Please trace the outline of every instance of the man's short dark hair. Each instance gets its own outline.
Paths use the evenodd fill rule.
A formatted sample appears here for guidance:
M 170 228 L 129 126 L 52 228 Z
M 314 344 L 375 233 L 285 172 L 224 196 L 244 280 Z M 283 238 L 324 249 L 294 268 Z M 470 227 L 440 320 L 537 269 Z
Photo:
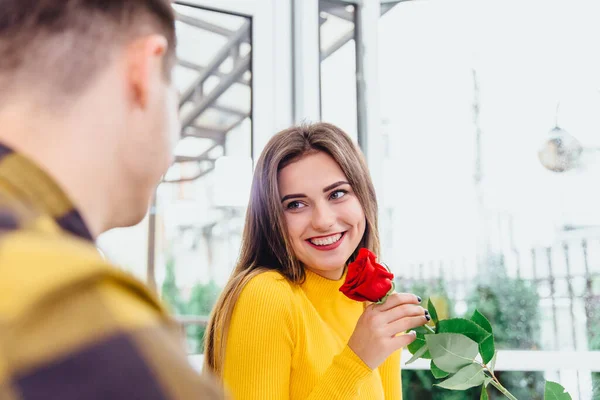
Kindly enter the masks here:
M 50 85 L 57 95 L 76 93 L 83 89 L 97 71 L 108 63 L 115 46 L 142 35 L 156 33 L 164 35 L 168 39 L 169 53 L 166 58 L 165 73 L 169 76 L 174 57 L 175 39 L 174 13 L 168 0 L 0 0 L 0 99 L 10 94 L 10 84 L 26 82 L 31 85 Z

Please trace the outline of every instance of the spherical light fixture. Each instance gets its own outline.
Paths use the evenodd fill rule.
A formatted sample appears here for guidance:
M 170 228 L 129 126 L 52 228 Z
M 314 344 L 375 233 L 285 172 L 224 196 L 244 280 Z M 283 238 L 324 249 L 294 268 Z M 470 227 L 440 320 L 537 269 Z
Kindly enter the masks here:
M 557 126 L 549 132 L 548 138 L 544 142 L 538 152 L 538 157 L 542 165 L 547 169 L 554 172 L 560 173 L 568 171 L 577 166 L 581 155 L 583 151 L 583 147 L 579 141 L 562 128 Z

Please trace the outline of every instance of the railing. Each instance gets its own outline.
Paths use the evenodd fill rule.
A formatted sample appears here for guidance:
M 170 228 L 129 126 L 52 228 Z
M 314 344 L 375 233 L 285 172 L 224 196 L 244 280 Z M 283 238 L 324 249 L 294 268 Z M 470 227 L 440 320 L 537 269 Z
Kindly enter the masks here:
M 573 398 L 586 399 L 591 389 L 591 373 L 600 372 L 600 351 L 589 351 L 591 335 L 600 335 L 600 240 L 583 239 L 561 243 L 548 247 L 521 250 L 512 249 L 502 254 L 504 268 L 509 278 L 518 278 L 530 283 L 540 300 L 539 305 L 541 323 L 540 350 L 522 350 L 500 349 L 496 366 L 498 371 L 546 371 L 546 375 L 561 381 L 573 394 L 578 393 Z M 478 272 L 474 261 L 463 259 L 421 262 L 398 266 L 393 270 L 407 286 L 416 283 L 433 286 L 441 280 L 445 283 L 447 297 L 462 311 L 467 311 L 467 298 L 477 283 Z M 177 317 L 183 328 L 191 326 L 207 326 L 208 316 L 181 316 Z M 404 370 L 429 369 L 428 360 L 418 360 L 413 364 L 401 366 Z M 189 359 L 195 367 L 201 368 L 203 355 L 194 353 Z M 410 354 L 403 354 L 403 360 L 410 358 Z

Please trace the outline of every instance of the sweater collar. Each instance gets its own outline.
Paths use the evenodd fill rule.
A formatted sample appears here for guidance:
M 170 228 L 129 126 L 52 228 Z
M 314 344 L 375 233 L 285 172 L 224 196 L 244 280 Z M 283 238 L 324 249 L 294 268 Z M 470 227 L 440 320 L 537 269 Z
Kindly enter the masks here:
M 63 230 L 89 241 L 94 240 L 81 215 L 66 194 L 50 176 L 28 158 L 0 143 L 0 193 L 23 206 L 33 211 L 51 216 Z
M 339 289 L 344 283 L 346 275 L 346 270 L 338 281 L 325 278 L 306 268 L 305 269 L 306 277 L 305 281 L 302 285 L 302 289 L 313 304 L 322 303 L 328 303 L 342 299 L 352 300 L 346 298 L 339 290 Z

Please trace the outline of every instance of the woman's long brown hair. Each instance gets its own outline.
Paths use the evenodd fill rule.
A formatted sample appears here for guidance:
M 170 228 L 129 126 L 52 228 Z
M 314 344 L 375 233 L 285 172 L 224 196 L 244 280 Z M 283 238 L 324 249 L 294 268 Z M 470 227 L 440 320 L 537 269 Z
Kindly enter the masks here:
M 365 232 L 358 247 L 347 262 L 351 262 L 356 256 L 359 248 L 364 247 L 379 255 L 379 240 L 377 226 L 377 203 L 374 189 L 366 163 L 361 153 L 348 136 L 342 130 L 331 124 L 325 122 L 293 127 L 280 132 L 270 139 L 258 160 L 254 174 L 239 259 L 233 272 L 214 308 L 206 330 L 205 341 L 204 371 L 221 377 L 229 324 L 236 302 L 245 286 L 252 278 L 265 271 L 276 270 L 293 283 L 302 283 L 305 277 L 303 266 L 295 256 L 289 240 L 278 188 L 278 172 L 285 166 L 307 154 L 317 152 L 324 152 L 331 156 L 341 168 L 364 210 L 366 221 Z

